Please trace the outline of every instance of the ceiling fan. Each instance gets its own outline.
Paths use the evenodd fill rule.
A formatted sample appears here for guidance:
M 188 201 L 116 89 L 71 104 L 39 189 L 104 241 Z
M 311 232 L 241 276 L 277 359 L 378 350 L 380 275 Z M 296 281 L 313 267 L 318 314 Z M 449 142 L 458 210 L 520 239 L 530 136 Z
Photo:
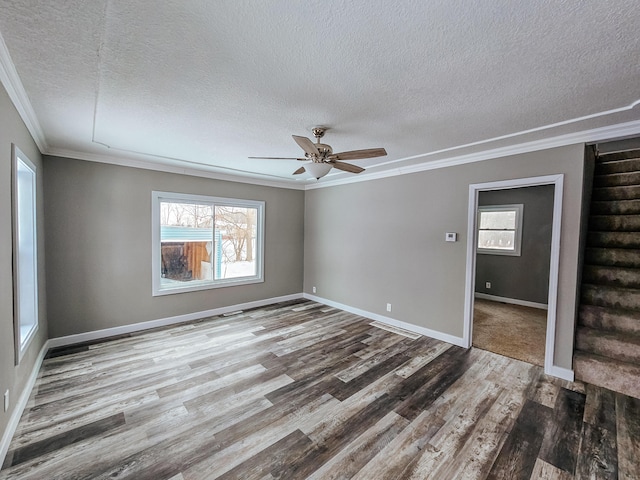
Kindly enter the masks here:
M 352 173 L 360 173 L 366 169 L 343 161 L 344 160 L 353 160 L 377 157 L 387 155 L 385 148 L 376 148 L 333 153 L 332 146 L 319 142 L 327 129 L 326 127 L 316 127 L 311 130 L 316 140 L 315 145 L 310 139 L 301 136 L 291 135 L 297 144 L 305 151 L 305 158 L 279 157 L 248 157 L 254 159 L 281 159 L 305 161 L 311 162 L 293 172 L 293 176 L 307 172 L 313 177 L 318 179 L 324 176 L 333 168 Z

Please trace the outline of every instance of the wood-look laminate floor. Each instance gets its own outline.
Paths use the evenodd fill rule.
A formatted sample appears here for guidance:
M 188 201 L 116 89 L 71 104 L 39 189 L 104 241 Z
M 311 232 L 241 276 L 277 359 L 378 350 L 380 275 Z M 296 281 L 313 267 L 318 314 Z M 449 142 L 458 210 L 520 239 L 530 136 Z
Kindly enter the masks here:
M 138 480 L 355 478 L 360 479 L 503 479 L 640 478 L 640 401 L 588 385 L 572 384 L 543 375 L 539 367 L 477 349 L 467 350 L 424 337 L 413 339 L 369 325 L 369 320 L 315 303 L 301 300 L 248 311 L 233 317 L 219 317 L 99 343 L 54 351 L 45 361 L 0 473 L 1 479 L 134 479 Z

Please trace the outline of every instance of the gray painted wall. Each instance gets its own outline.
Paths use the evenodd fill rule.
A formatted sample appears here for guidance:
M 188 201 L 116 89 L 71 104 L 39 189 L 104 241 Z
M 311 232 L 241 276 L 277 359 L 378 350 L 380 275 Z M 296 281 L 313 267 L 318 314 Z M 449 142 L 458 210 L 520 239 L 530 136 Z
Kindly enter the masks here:
M 476 254 L 476 292 L 543 304 L 547 304 L 550 260 L 554 188 L 553 184 L 533 187 L 479 192 L 478 204 L 482 206 L 493 205 L 523 204 L 523 220 L 521 256 L 514 256 L 483 254 Z M 491 289 L 485 287 L 486 282 L 491 282 Z
M 395 177 L 307 191 L 305 211 L 305 256 L 304 289 L 309 294 L 316 285 L 318 296 L 340 303 L 462 338 L 465 289 L 468 200 L 469 184 L 564 173 L 564 192 L 557 320 L 555 364 L 564 368 L 571 368 L 577 291 L 577 273 L 584 156 L 584 144 L 569 146 Z M 459 232 L 458 243 L 445 243 L 445 232 Z M 392 313 L 388 314 L 385 308 L 387 302 L 392 304 Z
M 47 249 L 48 310 L 51 338 L 148 321 L 301 292 L 303 280 L 303 254 L 304 192 L 223 181 L 47 156 L 45 160 L 45 182 Z M 265 283 L 151 297 L 151 190 L 197 194 L 265 201 Z
M 12 413 L 32 371 L 39 352 L 47 339 L 47 317 L 46 313 L 44 224 L 42 159 L 37 147 L 9 98 L 4 88 L 0 86 L 0 264 L 0 437 L 4 434 Z M 19 366 L 15 366 L 14 355 L 12 250 L 11 195 L 11 146 L 12 142 L 36 165 L 38 186 L 37 195 L 38 247 L 39 303 L 39 329 L 35 337 L 31 342 Z M 6 413 L 2 407 L 2 396 L 8 388 L 10 392 L 10 409 Z

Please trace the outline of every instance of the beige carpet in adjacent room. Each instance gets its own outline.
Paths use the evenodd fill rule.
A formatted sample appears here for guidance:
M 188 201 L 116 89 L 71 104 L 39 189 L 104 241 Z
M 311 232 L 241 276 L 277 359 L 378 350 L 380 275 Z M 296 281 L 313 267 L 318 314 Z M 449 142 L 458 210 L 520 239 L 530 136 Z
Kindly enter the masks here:
M 509 357 L 524 361 L 535 365 L 544 366 L 547 310 L 508 304 L 476 298 L 474 306 L 473 333 L 473 346 Z

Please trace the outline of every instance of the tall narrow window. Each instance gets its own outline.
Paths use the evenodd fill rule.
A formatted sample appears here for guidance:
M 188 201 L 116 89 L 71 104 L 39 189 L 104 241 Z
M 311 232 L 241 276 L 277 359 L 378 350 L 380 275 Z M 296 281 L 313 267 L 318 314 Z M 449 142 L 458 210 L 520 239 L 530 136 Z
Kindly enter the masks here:
M 12 149 L 13 171 L 12 187 L 13 209 L 14 274 L 14 324 L 16 352 L 16 365 L 20 361 L 28 343 L 37 330 L 38 326 L 37 230 L 36 199 L 37 186 L 36 179 L 36 166 L 13 144 Z
M 490 254 L 519 256 L 521 251 L 521 241 L 523 209 L 523 204 L 508 205 L 484 206 L 478 207 L 478 235 L 477 252 L 483 254 Z
M 264 202 L 162 192 L 153 192 L 153 246 L 153 295 L 160 295 L 259 282 L 263 281 L 263 230 Z

